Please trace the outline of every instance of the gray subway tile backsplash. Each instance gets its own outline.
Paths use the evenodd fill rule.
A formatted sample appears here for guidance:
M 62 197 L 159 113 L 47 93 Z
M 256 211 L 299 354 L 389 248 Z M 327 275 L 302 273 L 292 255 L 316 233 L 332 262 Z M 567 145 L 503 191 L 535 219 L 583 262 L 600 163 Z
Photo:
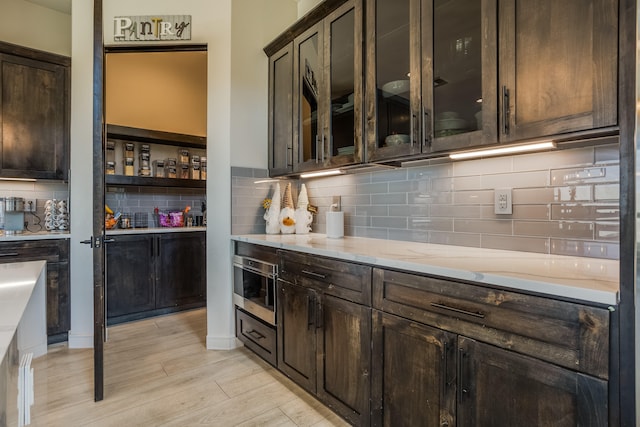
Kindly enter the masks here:
M 369 171 L 321 179 L 281 181 L 281 190 L 291 181 L 295 199 L 302 183 L 306 184 L 311 204 L 319 207 L 312 226 L 312 232 L 325 233 L 324 216 L 335 195 L 340 195 L 345 218 L 345 235 L 363 237 L 577 256 L 614 259 L 619 259 L 619 170 L 618 145 L 585 147 L 517 156 L 449 163 L 435 162 L 420 166 Z M 232 234 L 264 233 L 262 199 L 272 196 L 274 184 L 255 184 L 256 177 L 266 175 L 266 171 L 232 167 Z M 513 215 L 495 215 L 493 208 L 494 190 L 501 187 L 512 188 Z

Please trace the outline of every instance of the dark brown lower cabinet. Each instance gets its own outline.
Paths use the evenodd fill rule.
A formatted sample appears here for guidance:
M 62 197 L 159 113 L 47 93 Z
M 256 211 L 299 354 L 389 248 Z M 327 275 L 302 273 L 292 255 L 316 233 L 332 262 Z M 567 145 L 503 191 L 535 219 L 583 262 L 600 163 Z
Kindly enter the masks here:
M 106 246 L 106 272 L 107 317 L 112 324 L 183 309 L 204 306 L 206 302 L 206 270 L 205 233 L 197 232 L 116 235 L 108 236 L 114 240 Z
M 193 233 L 170 233 L 157 235 L 157 267 L 158 283 L 156 297 L 156 308 L 183 306 L 203 302 L 206 290 L 206 263 L 205 234 L 200 232 Z
M 114 241 L 108 244 L 106 250 L 106 273 L 107 317 L 111 318 L 130 314 L 143 312 L 155 309 L 155 264 L 154 260 L 155 242 L 155 235 L 133 235 L 111 236 Z
M 608 391 L 607 382 L 590 376 L 559 367 L 555 365 L 463 337 L 458 338 L 459 377 L 458 388 L 458 426 L 517 426 L 521 427 L 554 426 L 581 426 L 602 427 L 608 425 Z
M 19 262 L 39 260 L 47 261 L 46 298 L 47 333 L 49 343 L 53 343 L 67 340 L 71 317 L 70 302 L 69 259 L 69 239 L 41 240 L 0 242 L 0 263 Z
M 455 426 L 456 385 L 455 354 L 456 335 L 444 331 L 374 310 L 373 319 L 373 345 L 372 416 L 372 426 Z
M 278 331 L 278 368 L 297 383 L 310 392 L 353 425 L 369 425 L 370 413 L 369 403 L 370 391 L 370 371 L 371 315 L 370 308 L 323 293 L 318 290 L 292 284 L 279 280 L 277 317 Z
M 607 400 L 608 396 L 608 382 L 533 358 L 374 310 L 373 344 L 372 426 L 472 426 L 476 427 L 513 426 L 525 427 L 544 426 L 608 426 Z

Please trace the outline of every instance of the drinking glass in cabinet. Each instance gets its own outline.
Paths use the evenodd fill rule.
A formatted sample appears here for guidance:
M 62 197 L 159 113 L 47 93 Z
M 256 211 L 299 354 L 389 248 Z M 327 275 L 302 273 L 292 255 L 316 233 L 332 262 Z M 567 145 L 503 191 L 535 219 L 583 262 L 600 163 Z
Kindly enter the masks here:
M 376 96 L 377 118 L 377 147 L 386 147 L 386 138 L 391 135 L 411 135 L 410 70 L 410 49 L 411 45 L 410 32 L 411 0 L 376 0 Z
M 482 67 L 481 0 L 434 0 L 433 30 L 434 44 L 433 64 L 434 88 L 433 96 L 434 124 L 434 137 L 439 138 L 482 129 Z
M 299 67 L 301 75 L 300 84 L 300 106 L 299 139 L 302 162 L 312 161 L 317 159 L 319 154 L 319 145 L 318 141 L 320 124 L 318 114 L 318 90 L 321 85 L 320 78 L 321 80 L 322 72 L 320 65 L 319 36 L 317 32 L 299 44 Z
M 330 126 L 331 132 L 331 155 L 342 155 L 353 154 L 355 121 L 354 110 L 355 75 L 354 54 L 354 21 L 355 11 L 353 9 L 331 22 L 330 29 L 331 35 L 330 56 L 331 120 Z

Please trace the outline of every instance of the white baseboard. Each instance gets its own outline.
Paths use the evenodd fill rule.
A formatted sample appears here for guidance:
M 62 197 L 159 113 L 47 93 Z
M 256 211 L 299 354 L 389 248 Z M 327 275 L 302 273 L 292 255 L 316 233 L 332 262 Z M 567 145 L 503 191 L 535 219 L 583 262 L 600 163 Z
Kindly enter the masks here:
M 93 335 L 76 335 L 69 331 L 68 338 L 68 344 L 69 348 L 93 348 L 94 342 Z
M 207 335 L 206 342 L 207 349 L 212 350 L 231 350 L 237 347 L 236 339 L 235 336 L 221 337 L 216 337 Z

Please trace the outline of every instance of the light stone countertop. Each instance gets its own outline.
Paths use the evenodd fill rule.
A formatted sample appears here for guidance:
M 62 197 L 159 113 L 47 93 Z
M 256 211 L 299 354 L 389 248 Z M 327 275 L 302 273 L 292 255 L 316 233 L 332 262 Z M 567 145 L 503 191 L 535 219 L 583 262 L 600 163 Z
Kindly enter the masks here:
M 19 234 L 5 234 L 4 231 L 0 230 L 0 242 L 11 241 L 43 240 L 54 239 L 69 239 L 71 235 L 70 235 L 69 231 L 44 231 L 33 232 L 25 231 Z
M 27 262 L 23 262 L 0 264 L 0 361 L 4 359 L 8 347 L 26 308 L 39 277 L 46 265 L 46 261 L 31 261 Z
M 497 286 L 504 288 L 615 306 L 619 300 L 619 261 L 613 260 L 542 254 L 514 251 L 499 250 L 355 237 L 331 239 L 322 234 L 311 233 L 307 235 L 234 235 L 231 240 L 240 241 L 351 261 L 382 267 L 427 274 Z

